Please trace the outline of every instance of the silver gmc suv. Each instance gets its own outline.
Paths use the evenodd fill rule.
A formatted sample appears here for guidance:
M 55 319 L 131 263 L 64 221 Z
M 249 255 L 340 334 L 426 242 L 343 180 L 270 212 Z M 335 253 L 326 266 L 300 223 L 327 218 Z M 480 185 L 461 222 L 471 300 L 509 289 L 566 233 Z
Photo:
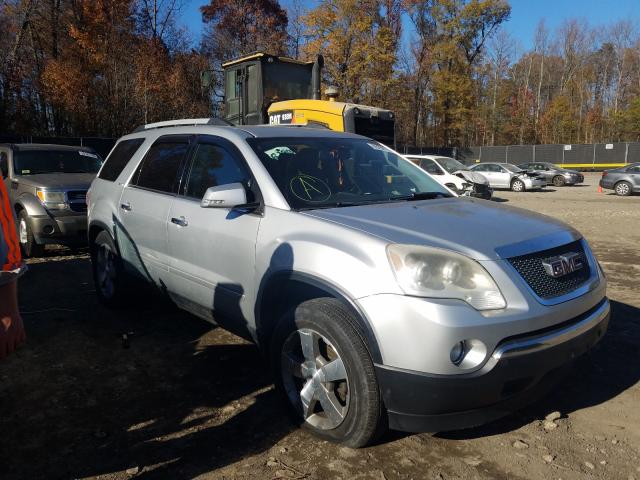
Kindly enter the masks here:
M 321 437 L 356 447 L 369 443 L 387 427 L 412 432 L 458 429 L 488 422 L 530 402 L 554 385 L 574 359 L 594 346 L 607 330 L 610 309 L 604 274 L 582 235 L 565 224 L 543 215 L 478 199 L 457 197 L 418 167 L 381 144 L 361 136 L 312 128 L 269 126 L 220 126 L 213 121 L 195 119 L 147 125 L 118 140 L 89 191 L 89 238 L 97 293 L 105 305 L 122 307 L 136 290 L 136 278 L 144 279 L 169 296 L 181 308 L 255 342 L 270 361 L 277 387 L 303 425 Z

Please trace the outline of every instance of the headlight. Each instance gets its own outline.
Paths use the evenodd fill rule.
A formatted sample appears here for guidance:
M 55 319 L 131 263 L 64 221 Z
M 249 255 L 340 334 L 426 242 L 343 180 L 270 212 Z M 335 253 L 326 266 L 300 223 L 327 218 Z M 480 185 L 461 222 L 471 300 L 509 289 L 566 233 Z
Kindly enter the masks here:
M 477 262 L 463 255 L 445 250 L 413 245 L 390 244 L 387 248 L 387 254 L 399 285 L 406 294 L 424 297 L 458 299 L 465 301 L 477 310 L 488 310 L 506 308 L 506 302 L 494 281 L 487 271 Z
M 61 191 L 43 190 L 39 189 L 35 192 L 37 196 L 46 208 L 51 209 L 64 209 L 67 207 L 65 195 L 65 191 Z

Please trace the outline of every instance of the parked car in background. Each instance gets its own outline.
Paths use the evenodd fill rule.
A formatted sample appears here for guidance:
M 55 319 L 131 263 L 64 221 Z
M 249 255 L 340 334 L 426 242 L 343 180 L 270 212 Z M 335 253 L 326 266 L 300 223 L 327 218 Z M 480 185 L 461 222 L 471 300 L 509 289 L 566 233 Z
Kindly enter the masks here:
M 618 196 L 628 196 L 634 193 L 640 193 L 640 162 L 613 169 L 603 171 L 599 184 L 604 189 L 613 189 Z
M 529 172 L 533 172 L 537 173 L 542 177 L 546 179 L 548 185 L 552 185 L 559 187 L 566 185 L 575 185 L 584 181 L 584 177 L 582 173 L 574 170 L 570 170 L 559 167 L 553 163 L 545 162 L 532 162 L 518 165 L 518 167 Z
M 481 198 L 488 200 L 491 198 L 493 191 L 487 179 L 479 173 L 470 171 L 469 167 L 454 159 L 449 157 L 430 155 L 403 155 L 408 159 L 432 175 L 437 181 L 460 194 L 464 194 L 468 191 L 470 196 Z
M 101 158 L 90 148 L 85 147 L 41 144 L 0 144 L 0 169 L 18 219 L 18 230 L 20 244 L 25 257 L 41 256 L 46 244 L 63 244 L 74 247 L 86 245 L 87 219 L 86 193 L 101 165 Z
M 510 189 L 516 192 L 523 192 L 527 190 L 541 189 L 547 185 L 546 180 L 538 174 L 533 172 L 528 172 L 515 165 L 507 163 L 492 163 L 488 162 L 473 165 L 469 168 L 475 172 L 479 172 L 486 177 L 492 188 Z
M 91 257 L 97 296 L 108 306 L 147 301 L 128 281 L 135 274 L 171 297 L 181 308 L 255 342 L 270 361 L 277 390 L 301 425 L 320 437 L 357 448 L 373 441 L 387 427 L 408 431 L 442 431 L 484 424 L 532 401 L 553 386 L 576 357 L 591 349 L 607 330 L 610 306 L 606 293 L 606 280 L 586 240 L 577 231 L 552 217 L 495 203 L 455 196 L 420 168 L 378 142 L 358 135 L 313 128 L 290 126 L 215 126 L 206 118 L 147 125 L 119 140 L 89 190 L 89 232 Z

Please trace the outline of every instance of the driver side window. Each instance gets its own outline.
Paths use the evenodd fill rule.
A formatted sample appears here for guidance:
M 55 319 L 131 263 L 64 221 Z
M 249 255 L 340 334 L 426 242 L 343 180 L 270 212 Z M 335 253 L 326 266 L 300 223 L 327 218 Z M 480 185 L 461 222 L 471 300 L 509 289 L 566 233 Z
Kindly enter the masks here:
M 430 174 L 435 175 L 442 175 L 443 173 L 441 169 L 432 160 L 428 159 L 423 159 L 420 165 L 422 169 L 423 169 Z
M 241 164 L 233 157 L 229 151 L 222 147 L 211 143 L 199 143 L 196 148 L 190 168 L 185 189 L 185 196 L 201 200 L 208 188 L 223 185 L 239 182 L 245 184 L 250 179 Z

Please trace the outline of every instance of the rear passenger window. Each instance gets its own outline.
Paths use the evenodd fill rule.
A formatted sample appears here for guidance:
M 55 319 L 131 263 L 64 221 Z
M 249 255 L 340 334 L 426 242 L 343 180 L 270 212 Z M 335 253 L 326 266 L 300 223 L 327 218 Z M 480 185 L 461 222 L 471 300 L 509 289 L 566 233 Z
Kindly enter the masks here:
M 123 170 L 129 161 L 144 141 L 143 137 L 119 142 L 106 160 L 98 176 L 98 178 L 110 181 L 115 181 Z
M 186 187 L 185 195 L 192 198 L 201 199 L 208 188 L 228 184 L 247 181 L 249 178 L 244 169 L 227 150 L 222 147 L 212 144 L 203 143 L 198 145 L 192 163 Z
M 167 193 L 177 193 L 177 180 L 181 165 L 185 155 L 189 147 L 188 141 L 182 140 L 175 140 L 161 139 L 151 146 L 141 163 L 131 182 L 134 185 L 139 187 Z

